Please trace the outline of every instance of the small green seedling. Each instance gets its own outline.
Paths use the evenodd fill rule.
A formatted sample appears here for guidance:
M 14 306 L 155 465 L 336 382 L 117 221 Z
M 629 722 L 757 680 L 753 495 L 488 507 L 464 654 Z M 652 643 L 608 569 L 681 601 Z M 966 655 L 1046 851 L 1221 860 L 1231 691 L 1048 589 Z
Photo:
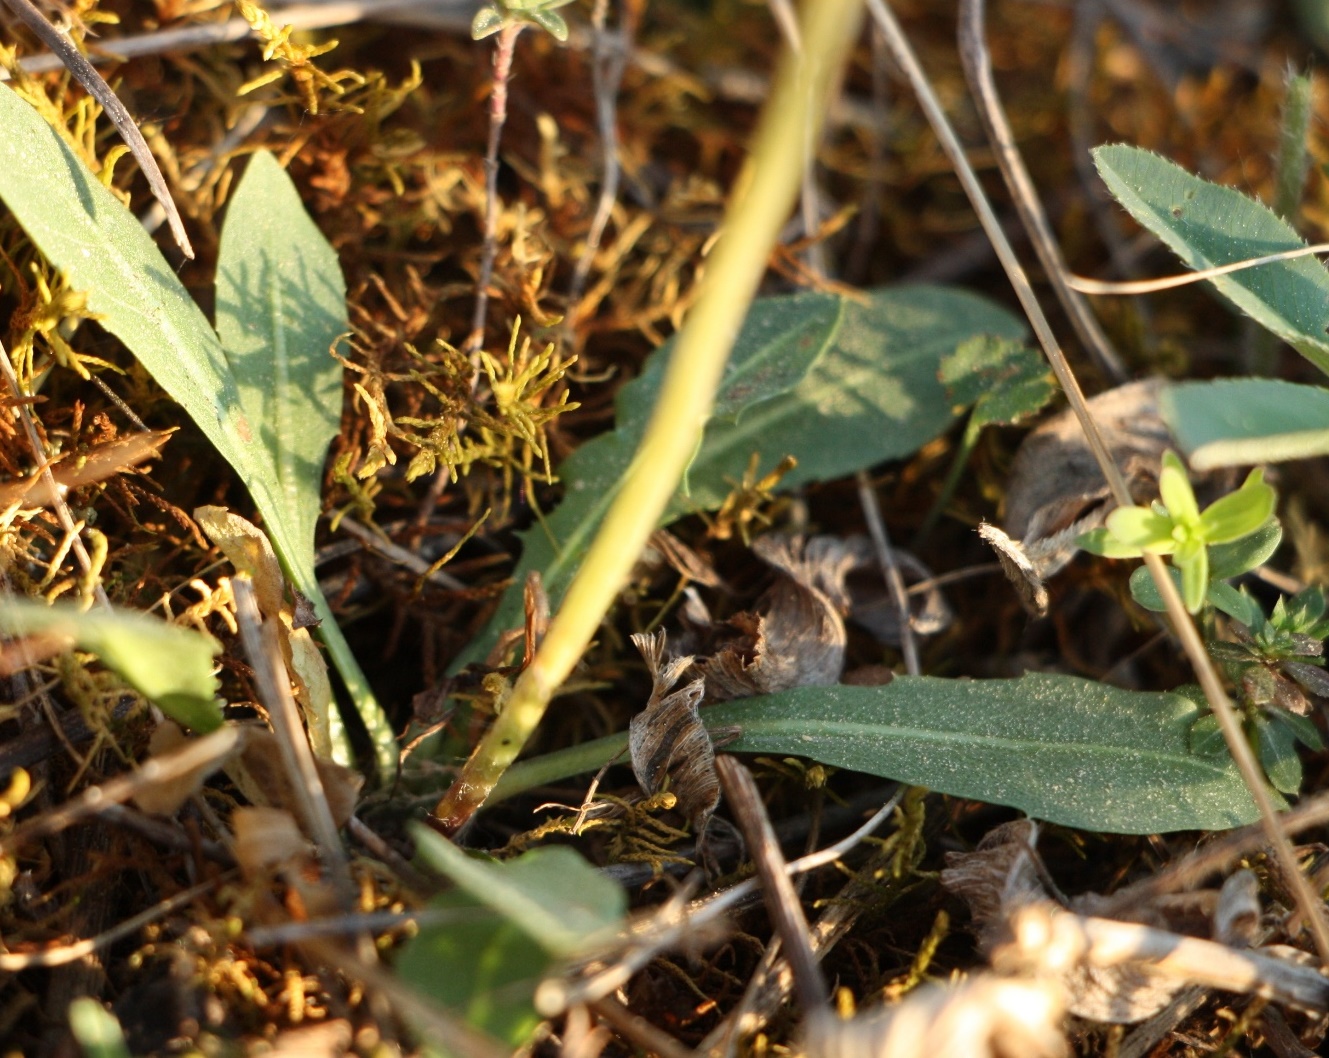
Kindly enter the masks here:
M 1239 489 L 1217 500 L 1201 512 L 1180 458 L 1170 450 L 1163 457 L 1159 482 L 1160 498 L 1149 507 L 1134 506 L 1117 508 L 1108 518 L 1106 526 L 1083 535 L 1078 542 L 1083 549 L 1110 558 L 1132 558 L 1148 553 L 1173 556 L 1173 566 L 1180 572 L 1182 598 L 1189 612 L 1198 613 L 1206 599 L 1210 585 L 1210 546 L 1238 541 L 1261 530 L 1272 518 L 1276 501 L 1276 491 L 1263 481 L 1263 470 L 1253 470 Z
M 566 20 L 554 10 L 567 4 L 572 0 L 495 0 L 478 10 L 473 20 L 471 33 L 474 40 L 480 40 L 497 33 L 507 25 L 515 23 L 527 23 L 536 25 L 548 32 L 560 42 L 566 42 L 569 32 Z

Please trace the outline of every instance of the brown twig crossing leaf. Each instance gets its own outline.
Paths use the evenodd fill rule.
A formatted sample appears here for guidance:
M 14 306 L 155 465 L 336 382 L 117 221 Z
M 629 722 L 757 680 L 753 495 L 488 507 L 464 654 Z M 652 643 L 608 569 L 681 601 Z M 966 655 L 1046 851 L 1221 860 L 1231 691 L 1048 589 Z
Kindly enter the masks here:
M 695 832 L 701 834 L 719 802 L 719 786 L 712 742 L 697 712 L 706 688 L 703 679 L 695 679 L 680 689 L 672 689 L 694 660 L 688 655 L 664 661 L 666 635 L 662 630 L 651 634 L 635 634 L 631 640 L 642 654 L 654 683 L 646 708 L 632 719 L 629 730 L 629 748 L 633 771 L 643 791 L 652 796 L 662 790 L 667 779 L 682 811 L 692 823 Z

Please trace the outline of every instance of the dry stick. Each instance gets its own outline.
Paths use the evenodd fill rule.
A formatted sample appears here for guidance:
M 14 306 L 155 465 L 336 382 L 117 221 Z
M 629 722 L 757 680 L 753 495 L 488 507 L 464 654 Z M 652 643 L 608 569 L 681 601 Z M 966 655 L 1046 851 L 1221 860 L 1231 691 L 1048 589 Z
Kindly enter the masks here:
M 663 1058 L 691 1058 L 693 1052 L 647 1020 L 633 1012 L 613 998 L 607 997 L 590 1005 L 591 1010 L 625 1039 L 647 1053 L 654 1053 Z
M 68 538 L 85 577 L 93 576 L 92 562 L 70 511 L 56 482 L 29 407 L 7 350 L 0 341 L 0 369 L 15 400 L 15 410 L 44 483 L 49 492 L 58 521 Z M 99 578 L 92 588 L 100 606 L 110 610 L 110 603 Z
M 96 814 L 106 805 L 127 801 L 141 790 L 154 785 L 172 783 L 205 769 L 221 767 L 243 738 L 243 728 L 227 725 L 207 735 L 189 741 L 173 752 L 149 759 L 134 771 L 98 786 L 90 787 L 79 797 L 18 826 L 0 839 L 0 855 L 11 854 L 28 842 L 51 836 Z
M 137 932 L 140 928 L 169 914 L 216 887 L 221 879 L 212 879 L 169 897 L 140 913 L 93 937 L 72 943 L 54 946 L 31 952 L 0 952 L 0 972 L 17 973 L 36 968 L 50 968 L 70 964 Z
M 101 105 L 140 165 L 154 196 L 165 209 L 173 236 L 184 255 L 192 261 L 194 253 L 182 221 L 163 176 L 147 144 L 129 112 L 101 76 L 65 33 L 53 26 L 29 0 L 2 0 L 50 49 L 75 78 Z
M 1087 303 L 1066 281 L 1069 270 L 1029 173 L 1024 163 L 996 89 L 984 32 L 984 0 L 961 0 L 959 11 L 959 52 L 971 92 L 979 104 L 978 112 L 1008 190 L 1030 240 L 1059 301 L 1070 320 L 1081 342 L 1109 378 L 1119 384 L 1128 380 L 1129 373 Z
M 1105 281 L 1074 275 L 1067 276 L 1068 285 L 1083 293 L 1098 295 L 1132 295 L 1158 292 L 1183 286 L 1266 264 L 1329 252 L 1329 243 L 1318 243 L 1199 270 L 1151 279 L 1134 281 Z
M 637 28 L 639 11 L 638 5 L 630 0 L 622 4 L 619 26 L 612 45 L 604 24 L 609 0 L 597 0 L 592 15 L 592 76 L 603 159 L 601 189 L 593 219 L 587 234 L 585 246 L 575 268 L 568 295 L 567 325 L 569 334 L 576 320 L 577 311 L 592 266 L 617 199 L 621 175 L 617 126 L 616 100 Z
M 747 843 L 775 930 L 791 968 L 800 1004 L 808 1021 L 830 1015 L 829 993 L 812 948 L 807 921 L 787 871 L 785 862 L 755 782 L 747 768 L 733 756 L 721 755 L 716 758 L 716 767 L 725 796 Z
M 540 721 L 551 698 L 583 654 L 655 528 L 700 440 L 732 344 L 765 270 L 769 254 L 795 200 L 798 172 L 786 163 L 801 148 L 809 122 L 819 125 L 829 88 L 844 59 L 858 24 L 861 0 L 810 0 L 804 7 L 803 60 L 784 58 L 774 91 L 763 114 L 751 152 L 733 192 L 723 234 L 710 259 L 699 298 L 682 329 L 639 449 L 535 657 L 517 680 L 511 698 L 434 811 L 431 824 L 451 835 L 469 820 L 516 757 Z
M 484 240 L 471 331 L 465 346 L 473 361 L 472 393 L 478 383 L 480 372 L 478 353 L 483 344 L 488 300 L 488 287 L 491 280 L 497 253 L 499 149 L 503 129 L 507 119 L 508 91 L 516 40 L 527 23 L 519 20 L 506 21 L 496 37 L 493 59 L 493 84 L 490 103 L 490 123 L 486 156 L 484 161 L 486 204 Z
M 238 575 L 231 579 L 241 637 L 254 672 L 260 699 L 269 713 L 288 780 L 295 795 L 299 814 L 309 827 L 328 868 L 329 875 L 346 910 L 354 905 L 354 889 L 349 867 L 290 685 L 273 624 L 262 622 L 251 579 L 246 575 Z
M 1023 271 L 990 206 L 960 144 L 905 37 L 884 0 L 866 0 L 883 31 L 897 63 L 906 74 L 990 239 L 1056 376 L 1084 432 L 1118 506 L 1131 506 L 1134 501 L 1088 410 L 1078 384 Z M 1160 556 L 1146 552 L 1143 558 L 1164 600 L 1178 636 L 1217 719 L 1239 771 L 1257 807 L 1266 832 L 1293 889 L 1300 910 L 1309 923 L 1321 959 L 1329 963 L 1329 926 L 1322 906 L 1299 867 L 1290 844 L 1281 830 L 1260 768 L 1205 647 Z
M 860 470 L 856 476 L 860 502 L 874 547 L 876 558 L 897 611 L 901 640 L 901 649 L 907 673 L 912 676 L 922 675 L 907 589 L 897 563 L 881 513 L 878 497 L 866 472 Z

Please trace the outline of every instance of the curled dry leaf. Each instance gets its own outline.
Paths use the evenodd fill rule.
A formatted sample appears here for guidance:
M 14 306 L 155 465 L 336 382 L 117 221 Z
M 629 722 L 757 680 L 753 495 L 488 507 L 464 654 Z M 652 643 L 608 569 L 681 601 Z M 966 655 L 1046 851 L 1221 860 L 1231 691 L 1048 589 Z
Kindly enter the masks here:
M 266 535 L 253 524 L 221 507 L 203 506 L 194 510 L 194 517 L 207 535 L 223 552 L 236 570 L 251 576 L 260 611 L 265 618 L 279 618 L 284 632 L 280 639 L 287 671 L 293 674 L 295 696 L 303 714 L 315 755 L 320 758 L 332 758 L 331 711 L 335 706 L 325 660 L 299 613 L 299 607 L 287 600 L 285 579 L 274 551 Z
M 242 753 L 227 767 L 227 773 L 248 800 L 259 806 L 282 808 L 299 813 L 302 802 L 291 785 L 299 779 L 290 776 L 284 765 L 277 737 L 266 728 L 256 725 L 246 729 L 247 736 Z M 315 757 L 315 764 L 334 822 L 340 828 L 348 822 L 356 806 L 363 779 L 359 774 L 325 757 Z
M 979 532 L 997 550 L 1000 561 L 1030 612 L 1042 617 L 1048 604 L 1042 582 L 1066 566 L 1076 552 L 1076 537 L 1103 524 L 1110 507 L 1108 487 L 1077 418 L 1069 409 L 1045 422 L 1025 438 L 1015 458 L 1006 494 L 1006 512 L 1003 529 L 985 525 Z M 1141 498 L 1153 492 L 1163 451 L 1176 444 L 1159 414 L 1158 400 L 1162 379 L 1149 379 L 1114 388 L 1090 399 L 1087 405 L 1132 493 Z
M 696 833 L 701 834 L 719 802 L 719 786 L 712 742 L 697 712 L 706 687 L 700 678 L 675 691 L 674 686 L 694 660 L 688 655 L 664 661 L 666 635 L 662 630 L 651 634 L 636 634 L 631 639 L 644 658 L 654 684 L 646 708 L 631 719 L 629 731 L 629 750 L 634 774 L 647 796 L 660 792 L 668 778 L 680 810 L 688 817 Z
M 1001 977 L 983 973 L 957 987 L 925 986 L 889 1010 L 868 1012 L 843 1021 L 828 1016 L 810 1021 L 806 1042 L 811 1058 L 937 1058 L 963 1055 L 967 1058 L 1061 1058 L 1070 1052 L 1061 1027 L 1064 1013 L 1061 991 L 1047 981 Z
M 309 854 L 312 847 L 289 811 L 263 806 L 240 806 L 231 813 L 231 825 L 235 836 L 234 849 L 236 861 L 244 875 L 251 880 L 265 877 L 275 870 L 298 861 Z
M 688 581 L 714 588 L 722 585 L 722 580 L 710 562 L 667 530 L 659 529 L 651 535 L 647 549 L 643 557 L 642 562 L 663 561 Z
M 857 560 L 846 583 L 850 601 L 849 619 L 872 634 L 882 644 L 898 647 L 902 641 L 898 608 L 885 582 L 870 540 L 865 536 L 849 536 L 844 543 L 855 552 Z M 910 595 L 911 629 L 916 636 L 936 635 L 951 625 L 954 615 L 938 587 L 929 586 L 926 591 Z M 906 585 L 911 586 L 932 580 L 933 572 L 913 554 L 900 548 L 893 548 L 893 557 Z
M 804 539 L 771 534 L 755 540 L 752 551 L 782 574 L 759 604 L 757 613 L 739 613 L 727 622 L 738 634 L 736 639 L 696 665 L 705 679 L 708 699 L 718 701 L 767 694 L 802 686 L 819 686 L 837 683 L 842 672 L 847 639 L 843 615 L 851 608 L 846 588 L 847 574 L 859 561 L 854 548 L 837 538 L 826 536 Z
M 1050 891 L 1034 845 L 1038 831 L 1032 823 L 1020 820 L 992 830 L 972 853 L 948 853 L 941 883 L 969 904 L 982 949 L 997 969 L 1055 981 L 1063 991 L 1066 1010 L 1091 1021 L 1122 1024 L 1138 1022 L 1155 1015 L 1185 989 L 1195 984 L 1241 992 L 1256 992 L 1300 1007 L 1329 1002 L 1329 980 L 1263 955 L 1249 955 L 1239 950 L 1249 944 L 1259 921 L 1256 878 L 1249 871 L 1238 871 L 1219 892 L 1201 891 L 1148 901 L 1131 909 L 1130 922 L 1096 917 L 1093 910 L 1107 905 L 1106 899 L 1091 893 L 1067 900 Z M 1212 933 L 1222 944 L 1177 932 L 1182 927 Z
M 98 446 L 77 455 L 56 456 L 50 465 L 56 488 L 61 497 L 70 489 L 101 481 L 154 457 L 175 430 L 165 430 L 132 434 Z M 52 506 L 56 501 L 42 473 L 38 472 L 25 479 L 0 485 L 0 509 L 15 504 L 32 507 Z

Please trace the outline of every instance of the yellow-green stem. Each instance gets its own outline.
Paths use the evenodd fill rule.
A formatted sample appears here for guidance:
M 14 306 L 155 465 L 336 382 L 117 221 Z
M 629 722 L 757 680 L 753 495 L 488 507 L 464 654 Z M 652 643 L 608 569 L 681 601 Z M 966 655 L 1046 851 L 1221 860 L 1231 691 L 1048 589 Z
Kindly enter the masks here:
M 785 54 L 773 92 L 764 111 L 749 158 L 731 196 L 723 234 L 708 265 L 699 299 L 680 335 L 643 441 L 614 501 L 536 656 L 518 679 L 510 699 L 435 810 L 434 825 L 452 834 L 471 817 L 521 750 L 542 717 L 552 695 L 583 654 L 657 524 L 701 438 L 729 352 L 760 281 L 779 232 L 793 206 L 801 175 L 806 142 L 815 141 L 826 109 L 827 98 L 859 25 L 862 0 L 810 0 L 804 5 L 800 55 Z

